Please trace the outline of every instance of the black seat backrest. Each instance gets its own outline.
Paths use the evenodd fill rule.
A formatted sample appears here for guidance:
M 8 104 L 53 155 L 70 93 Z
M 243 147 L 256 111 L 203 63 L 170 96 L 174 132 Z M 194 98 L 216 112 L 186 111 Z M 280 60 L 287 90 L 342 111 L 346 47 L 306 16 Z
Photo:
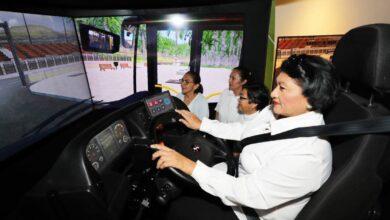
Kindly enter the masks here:
M 313 219 L 317 220 L 354 219 L 354 220 L 367 218 L 368 212 L 376 202 L 381 191 L 382 185 L 382 180 L 378 174 L 378 166 L 390 137 L 384 134 L 365 134 L 367 135 L 344 136 L 334 137 L 329 139 L 332 145 L 333 157 L 333 170 L 329 179 L 313 196 L 297 217 L 298 220 L 304 220 Z M 390 90 L 390 25 L 376 24 L 356 28 L 348 32 L 338 43 L 333 59 L 337 72 L 348 91 L 343 91 L 337 102 L 330 111 L 324 114 L 326 123 L 338 122 L 373 118 L 385 115 L 390 115 L 388 110 L 381 103 L 375 102 L 375 98 L 380 96 Z

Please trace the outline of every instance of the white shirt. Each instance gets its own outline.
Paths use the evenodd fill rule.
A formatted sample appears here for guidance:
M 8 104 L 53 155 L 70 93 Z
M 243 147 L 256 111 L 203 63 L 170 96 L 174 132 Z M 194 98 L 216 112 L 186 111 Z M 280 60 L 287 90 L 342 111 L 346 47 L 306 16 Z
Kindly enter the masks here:
M 209 116 L 209 108 L 208 103 L 205 97 L 200 93 L 199 92 L 196 96 L 187 107 L 189 108 L 190 112 L 194 113 L 199 119 L 206 118 L 210 117 Z M 176 96 L 181 100 L 184 101 L 184 95 L 181 93 Z
M 277 206 L 315 191 L 327 180 L 330 175 L 332 167 L 332 156 L 330 144 L 325 140 L 315 137 L 298 138 L 279 140 L 252 144 L 245 147 L 240 155 L 239 172 L 238 178 L 229 175 L 218 169 L 209 167 L 198 161 L 192 175 L 199 184 L 202 189 L 211 194 L 220 198 L 224 204 L 232 208 L 239 219 L 247 220 L 241 208 L 241 205 L 254 208 L 261 219 L 272 220 L 281 220 L 294 219 L 309 200 L 309 198 L 281 207 Z M 203 119 L 200 130 L 221 138 L 228 138 L 241 139 L 263 133 L 277 134 L 294 128 L 320 125 L 324 124 L 322 113 L 308 112 L 297 116 L 274 120 L 267 120 L 271 108 L 267 107 L 254 118 L 247 123 L 240 123 L 226 124 L 213 120 Z
M 229 89 L 225 89 L 221 94 L 219 98 L 219 101 L 216 106 L 215 111 L 218 112 L 220 122 L 228 123 L 237 122 L 243 120 L 243 114 L 240 114 L 237 107 L 238 105 L 238 100 L 239 96 L 235 96 L 233 92 Z

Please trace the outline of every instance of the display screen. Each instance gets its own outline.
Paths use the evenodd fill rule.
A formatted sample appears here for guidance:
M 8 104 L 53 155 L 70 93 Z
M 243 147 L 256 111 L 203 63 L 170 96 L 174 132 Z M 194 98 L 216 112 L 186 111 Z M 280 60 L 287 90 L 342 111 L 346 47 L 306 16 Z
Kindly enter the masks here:
M 151 97 L 145 99 L 145 104 L 151 117 L 155 117 L 159 115 L 167 112 L 172 111 L 175 109 L 174 103 L 170 94 L 167 90 L 166 92 L 161 93 Z
M 128 144 L 131 139 L 126 126 L 123 120 L 120 120 L 115 122 L 105 129 L 99 133 L 93 138 L 89 142 L 86 148 L 86 156 L 94 168 L 98 170 L 108 162 L 105 161 L 111 161 L 120 150 Z
M 117 150 L 118 147 L 116 142 L 115 141 L 113 134 L 110 128 L 108 128 L 98 134 L 98 139 L 103 149 L 103 152 L 106 154 L 108 158 L 112 158 L 112 157 Z
M 113 36 L 104 34 L 103 33 L 92 30 L 89 30 L 88 33 L 89 42 L 88 43 L 89 47 L 98 50 L 107 50 L 111 51 L 113 49 L 114 45 L 114 40 Z
M 105 53 L 115 53 L 119 51 L 120 37 L 117 35 L 113 33 L 103 30 L 98 29 L 98 28 L 82 24 L 80 24 L 80 34 L 82 45 L 83 50 L 88 51 L 98 52 Z
M 147 79 L 148 75 L 144 63 L 146 63 L 147 58 L 138 53 L 138 57 L 137 62 L 143 62 L 137 64 L 136 77 L 132 74 L 134 71 L 135 36 L 137 27 L 131 26 L 122 27 L 122 21 L 129 16 L 114 16 L 112 17 L 105 17 L 104 20 L 111 21 L 109 26 L 103 22 L 95 22 L 102 21 L 103 17 L 95 17 L 75 18 L 75 22 L 77 23 L 79 38 L 82 43 L 82 49 L 83 59 L 88 78 L 90 91 L 94 101 L 99 102 L 111 102 L 120 100 L 129 97 L 135 93 L 135 85 L 134 81 L 137 80 L 137 91 L 143 91 L 138 89 L 140 84 L 144 86 L 144 91 L 148 90 L 148 84 Z M 117 43 L 115 36 L 121 36 Z M 109 30 L 111 34 L 107 34 L 107 30 Z M 101 51 L 107 53 L 101 55 Z M 115 53 L 117 47 L 119 50 Z M 147 53 L 145 48 L 144 54 Z
M 91 95 L 81 55 L 73 18 L 13 12 L 0 11 L 0 89 L 1 93 L 0 110 L 0 160 L 5 159 L 19 151 L 52 133 L 71 122 L 76 120 L 92 111 Z

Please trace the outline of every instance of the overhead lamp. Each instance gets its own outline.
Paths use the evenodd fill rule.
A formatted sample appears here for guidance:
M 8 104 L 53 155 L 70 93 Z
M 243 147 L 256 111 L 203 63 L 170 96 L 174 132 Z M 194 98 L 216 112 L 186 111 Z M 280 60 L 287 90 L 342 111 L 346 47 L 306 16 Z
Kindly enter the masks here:
M 183 27 L 187 22 L 186 17 L 182 15 L 176 14 L 174 15 L 169 16 L 168 20 L 174 27 L 179 28 Z

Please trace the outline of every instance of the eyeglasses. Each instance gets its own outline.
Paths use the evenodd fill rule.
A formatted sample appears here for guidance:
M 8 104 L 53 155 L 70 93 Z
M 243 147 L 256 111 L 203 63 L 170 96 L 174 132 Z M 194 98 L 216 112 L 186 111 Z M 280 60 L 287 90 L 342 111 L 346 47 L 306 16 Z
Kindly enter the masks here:
M 244 101 L 242 100 L 247 100 L 248 98 L 240 96 L 239 99 L 239 100 Z
M 182 84 L 189 85 L 187 84 L 193 83 L 195 83 L 187 80 L 179 79 L 179 83 Z

